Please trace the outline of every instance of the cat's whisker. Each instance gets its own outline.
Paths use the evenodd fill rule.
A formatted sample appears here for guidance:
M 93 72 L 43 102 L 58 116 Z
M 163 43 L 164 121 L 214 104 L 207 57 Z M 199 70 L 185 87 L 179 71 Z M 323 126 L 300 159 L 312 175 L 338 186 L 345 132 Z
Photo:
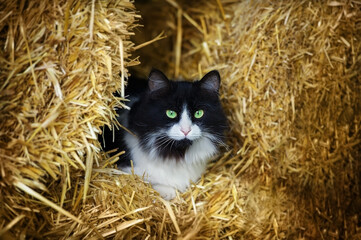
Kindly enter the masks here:
M 170 150 L 171 150 L 175 142 L 175 140 L 173 140 L 171 146 L 170 145 Z
M 169 142 L 168 140 L 164 146 L 161 146 L 163 147 L 158 150 L 161 151 L 162 151 L 167 148 L 167 147 L 170 143 L 170 150 L 172 145 L 173 144 L 171 140 L 169 140 Z
M 171 139 L 166 136 L 159 136 L 157 140 L 159 139 L 160 141 L 159 140 L 157 148 L 160 150 L 165 149 L 170 142 L 173 140 Z
M 219 134 L 214 134 L 212 135 L 206 134 L 203 136 L 207 138 L 211 141 L 218 145 L 226 148 L 227 149 L 230 147 L 222 140 L 223 136 Z
M 171 139 L 167 139 L 169 140 L 165 141 L 165 143 L 163 143 L 163 146 L 158 146 L 159 151 L 161 151 L 165 149 L 166 149 L 166 148 L 170 143 L 171 145 L 170 146 L 170 150 L 171 150 L 173 145 L 175 141 Z
M 157 147 L 160 148 L 164 148 L 169 144 L 170 140 L 168 139 L 166 139 L 162 141 L 157 144 Z

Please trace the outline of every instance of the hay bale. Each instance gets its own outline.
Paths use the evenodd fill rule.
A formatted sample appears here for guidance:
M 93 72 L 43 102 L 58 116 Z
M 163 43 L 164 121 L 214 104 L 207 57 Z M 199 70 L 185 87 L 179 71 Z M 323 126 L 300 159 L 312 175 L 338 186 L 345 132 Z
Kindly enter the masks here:
M 250 7 L 242 4 L 234 14 L 243 17 L 231 20 L 235 24 L 248 19 L 234 34 L 235 39 L 243 43 L 230 51 L 240 53 L 233 61 L 236 65 L 225 74 L 231 78 L 227 88 L 232 90 L 227 94 L 235 96 L 241 88 L 241 93 L 233 100 L 224 99 L 237 123 L 238 137 L 244 136 L 243 148 L 250 151 L 241 153 L 245 165 L 250 165 L 243 171 L 252 174 L 261 174 L 269 188 L 287 187 L 285 192 L 291 200 L 296 195 L 297 207 L 303 216 L 299 228 L 313 225 L 313 232 L 304 232 L 305 236 L 347 238 L 357 233 L 354 217 L 358 217 L 360 205 L 350 200 L 360 198 L 360 146 L 360 93 L 361 29 L 358 22 L 361 15 L 359 4 L 345 2 L 319 2 L 296 1 L 286 4 L 273 2 L 270 4 L 258 3 L 251 6 L 259 11 L 249 13 Z M 241 174 L 242 170 L 236 170 Z
M 39 238 L 63 218 L 76 223 L 83 222 L 69 206 L 76 209 L 76 205 L 87 197 L 93 164 L 98 165 L 101 158 L 97 136 L 101 125 L 110 123 L 114 116 L 113 106 L 119 105 L 119 100 L 111 95 L 116 90 L 121 91 L 124 87 L 118 72 L 127 73 L 126 68 L 137 63 L 130 58 L 130 50 L 133 46 L 129 39 L 137 17 L 132 3 L 126 0 L 113 2 L 85 1 L 1 1 L 0 24 L 0 89 L 0 183 L 1 187 L 0 200 L 0 238 L 9 239 L 23 236 Z

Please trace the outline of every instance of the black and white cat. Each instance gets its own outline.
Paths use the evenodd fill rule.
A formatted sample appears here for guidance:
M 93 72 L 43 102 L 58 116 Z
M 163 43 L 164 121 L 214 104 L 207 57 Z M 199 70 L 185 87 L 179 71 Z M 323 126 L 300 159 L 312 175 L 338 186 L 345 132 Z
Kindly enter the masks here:
M 225 131 L 227 127 L 227 122 L 220 103 L 218 95 L 220 83 L 220 76 L 218 71 L 212 71 L 206 74 L 201 80 L 193 82 L 177 81 L 170 81 L 160 70 L 152 70 L 148 77 L 148 81 L 143 87 L 138 79 L 137 90 L 130 86 L 131 110 L 118 110 L 119 116 L 118 121 L 130 130 L 134 135 L 120 129 L 114 132 L 105 126 L 103 135 L 100 139 L 105 151 L 116 148 L 127 151 L 120 160 L 119 167 L 126 172 L 131 172 L 130 160 L 133 161 L 134 173 L 140 176 L 144 176 L 160 194 L 164 198 L 169 200 L 175 197 L 176 189 L 183 193 L 188 187 L 191 181 L 196 182 L 204 171 L 208 160 L 217 153 L 219 145 L 223 144 Z

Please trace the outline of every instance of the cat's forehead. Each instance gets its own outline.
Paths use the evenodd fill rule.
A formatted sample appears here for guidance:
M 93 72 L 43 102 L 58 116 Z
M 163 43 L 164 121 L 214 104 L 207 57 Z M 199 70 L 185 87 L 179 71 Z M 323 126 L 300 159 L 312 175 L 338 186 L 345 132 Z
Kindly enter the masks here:
M 180 111 L 186 106 L 188 110 L 194 110 L 192 109 L 198 107 L 201 105 L 208 105 L 217 101 L 218 97 L 216 94 L 210 94 L 209 92 L 202 90 L 197 82 L 175 81 L 171 81 L 169 89 L 165 92 L 151 96 L 151 98 L 157 102 L 152 102 L 159 107 L 164 108 L 174 108 Z
M 172 88 L 169 94 L 170 97 L 173 102 L 173 104 L 176 104 L 178 108 L 182 108 L 186 107 L 189 108 L 190 106 L 195 104 L 200 101 L 201 97 L 200 94 L 201 94 L 197 87 L 194 83 L 188 82 L 177 82 Z
M 179 95 L 185 95 L 190 94 L 194 91 L 195 91 L 197 87 L 196 84 L 192 83 L 193 82 L 179 81 L 172 81 L 171 88 L 170 90 Z

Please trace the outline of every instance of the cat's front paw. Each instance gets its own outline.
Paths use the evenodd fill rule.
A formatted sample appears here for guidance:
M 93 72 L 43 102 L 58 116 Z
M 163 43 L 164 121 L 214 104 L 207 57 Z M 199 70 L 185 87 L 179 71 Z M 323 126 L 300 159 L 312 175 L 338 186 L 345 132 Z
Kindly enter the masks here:
M 167 200 L 171 200 L 176 197 L 176 189 L 173 187 L 165 185 L 160 184 L 157 184 L 153 185 L 153 188 L 160 194 L 163 199 Z

